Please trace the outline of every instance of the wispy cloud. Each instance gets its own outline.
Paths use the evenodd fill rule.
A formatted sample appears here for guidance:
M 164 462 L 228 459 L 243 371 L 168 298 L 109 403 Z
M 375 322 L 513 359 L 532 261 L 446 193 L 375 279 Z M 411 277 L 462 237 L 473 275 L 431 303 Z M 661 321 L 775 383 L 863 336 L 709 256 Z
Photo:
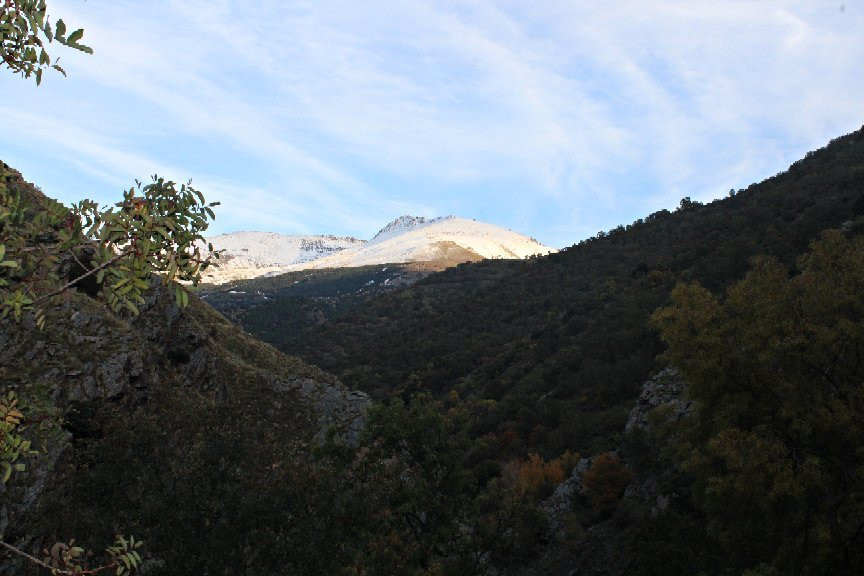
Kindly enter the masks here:
M 864 8 L 803 1 L 674 2 L 657 0 L 594 3 L 390 0 L 365 5 L 346 1 L 120 0 L 104 3 L 51 0 L 52 11 L 86 30 L 85 40 L 97 50 L 93 56 L 61 52 L 71 78 L 49 78 L 39 90 L 12 78 L 4 78 L 0 117 L 8 128 L 0 137 L 0 152 L 19 159 L 38 152 L 43 160 L 28 177 L 62 187 L 64 174 L 97 190 L 162 170 L 177 179 L 189 177 L 224 203 L 218 231 L 234 228 L 369 235 L 401 211 L 430 215 L 453 213 L 488 219 L 559 246 L 676 203 L 684 195 L 706 200 L 777 172 L 808 150 L 864 123 L 864 80 L 859 69 L 864 56 Z

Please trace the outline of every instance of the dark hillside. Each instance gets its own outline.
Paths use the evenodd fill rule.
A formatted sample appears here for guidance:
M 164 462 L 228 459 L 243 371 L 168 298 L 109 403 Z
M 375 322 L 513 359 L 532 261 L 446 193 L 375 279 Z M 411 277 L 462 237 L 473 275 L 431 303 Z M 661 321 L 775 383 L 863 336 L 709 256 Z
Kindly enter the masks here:
M 821 231 L 830 227 L 861 227 L 864 213 L 864 130 L 834 140 L 791 166 L 789 170 L 705 206 L 685 198 L 675 212 L 661 211 L 583 242 L 556 255 L 524 261 L 487 261 L 464 265 L 436 274 L 409 288 L 374 299 L 355 312 L 301 329 L 279 330 L 278 300 L 270 300 L 244 319 L 244 328 L 265 338 L 285 352 L 296 354 L 338 375 L 345 382 L 379 397 L 427 389 L 443 395 L 454 389 L 473 409 L 475 433 L 507 437 L 510 452 L 538 451 L 552 457 L 567 448 L 592 452 L 613 446 L 641 382 L 659 367 L 655 359 L 662 346 L 646 322 L 651 311 L 668 302 L 669 291 L 678 280 L 696 280 L 715 292 L 741 278 L 755 254 L 773 255 L 789 266 Z
M 284 334 L 293 334 L 312 324 L 318 324 L 348 313 L 378 295 L 410 285 L 443 268 L 439 263 L 424 263 L 393 264 L 291 272 L 275 276 L 236 281 L 223 285 L 203 285 L 199 292 L 200 297 L 234 322 L 256 326 L 257 336 L 268 341 L 275 341 Z
M 114 312 L 100 300 L 77 290 L 46 310 L 45 330 L 38 330 L 30 316 L 0 319 L 0 394 L 13 392 L 26 401 L 25 417 L 36 420 L 56 408 L 63 417 L 63 427 L 47 444 L 47 452 L 26 460 L 27 469 L 0 483 L 0 531 L 4 541 L 35 553 L 55 542 L 75 538 L 82 545 L 95 550 L 113 542 L 118 531 L 145 541 L 150 574 L 273 573 L 274 565 L 288 566 L 303 561 L 303 550 L 275 551 L 272 544 L 296 530 L 293 483 L 296 466 L 311 459 L 308 446 L 330 429 L 354 436 L 360 427 L 367 403 L 365 395 L 349 393 L 333 376 L 252 338 L 193 296 L 186 308 L 178 308 L 173 293 L 155 280 L 138 317 Z M 33 215 L 51 201 L 1 162 L 0 175 L 11 193 L 25 198 Z M 1 574 L 34 573 L 5 552 L 0 558 Z

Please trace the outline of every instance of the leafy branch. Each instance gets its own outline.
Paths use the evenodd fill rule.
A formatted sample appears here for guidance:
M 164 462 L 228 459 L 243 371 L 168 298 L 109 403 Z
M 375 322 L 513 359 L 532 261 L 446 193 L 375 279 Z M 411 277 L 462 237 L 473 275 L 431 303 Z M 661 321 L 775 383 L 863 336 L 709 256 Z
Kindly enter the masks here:
M 74 545 L 74 540 L 68 544 L 60 542 L 56 543 L 49 549 L 43 551 L 44 560 L 30 554 L 0 539 L 0 546 L 9 552 L 23 558 L 36 565 L 51 571 L 52 576 L 91 576 L 108 571 L 113 570 L 116 576 L 125 576 L 140 568 L 141 558 L 137 549 L 142 545 L 142 541 L 135 541 L 133 536 L 128 540 L 121 536 L 117 536 L 115 544 L 105 550 L 111 561 L 94 568 L 85 568 L 84 561 L 88 555 L 87 550 Z
M 45 0 L 4 0 L 0 8 L 0 57 L 12 72 L 26 78 L 34 76 L 38 86 L 41 82 L 43 70 L 50 67 L 66 76 L 64 69 L 58 64 L 59 58 L 53 59 L 45 49 L 45 44 L 55 42 L 91 55 L 94 50 L 80 42 L 84 34 L 83 29 L 76 29 L 67 35 L 67 27 L 62 19 L 57 19 L 53 29 L 48 14 Z
M 123 201 L 103 210 L 91 200 L 84 200 L 69 209 L 53 204 L 38 206 L 33 211 L 32 201 L 12 193 L 0 182 L 0 318 L 11 315 L 18 320 L 25 311 L 33 311 L 38 326 L 44 326 L 44 306 L 53 298 L 81 285 L 84 280 L 94 277 L 107 304 L 115 311 L 124 308 L 137 315 L 143 292 L 150 288 L 149 278 L 153 273 L 162 277 L 163 286 L 173 282 L 178 305 L 188 304 L 188 292 L 178 281 L 198 284 L 204 271 L 218 255 L 202 236 L 214 214 L 212 208 L 219 203 L 206 203 L 203 194 L 188 184 L 178 185 L 154 175 L 147 186 L 140 182 L 125 192 Z M 70 279 L 61 279 L 57 271 L 67 255 L 78 268 Z

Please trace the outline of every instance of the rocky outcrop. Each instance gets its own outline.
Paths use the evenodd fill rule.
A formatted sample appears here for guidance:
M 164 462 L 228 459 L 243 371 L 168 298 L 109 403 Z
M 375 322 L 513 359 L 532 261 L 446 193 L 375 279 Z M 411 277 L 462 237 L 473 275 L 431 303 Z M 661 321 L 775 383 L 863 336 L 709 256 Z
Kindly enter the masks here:
M 668 406 L 672 411 L 672 415 L 676 420 L 683 417 L 692 411 L 693 406 L 691 401 L 684 397 L 685 383 L 676 368 L 667 367 L 643 384 L 641 390 L 639 398 L 630 413 L 625 428 L 626 433 L 638 429 L 647 430 L 649 425 L 649 415 L 651 411 L 662 405 Z
M 20 323 L 7 319 L 0 323 L 0 379 L 4 390 L 13 389 L 42 406 L 54 406 L 67 416 L 61 436 L 52 439 L 49 452 L 29 461 L 29 470 L 1 488 L 0 533 L 17 532 L 6 528 L 26 525 L 29 512 L 52 477 L 64 475 L 62 470 L 53 471 L 65 451 L 74 450 L 79 440 L 99 438 L 106 411 L 130 418 L 160 409 L 155 398 L 163 390 L 189 390 L 190 402 L 242 403 L 237 411 L 260 414 L 288 430 L 287 435 L 305 443 L 324 436 L 325 431 L 334 429 L 353 442 L 363 425 L 368 399 L 366 394 L 348 391 L 332 376 L 257 341 L 194 297 L 187 309 L 178 308 L 172 296 L 156 282 L 137 318 L 110 313 L 100 302 L 81 294 L 73 294 L 67 301 L 49 311 L 45 329 L 40 331 L 25 317 Z
M 569 477 L 556 488 L 555 492 L 540 505 L 548 520 L 542 553 L 530 564 L 506 573 L 511 576 L 526 576 L 538 574 L 595 575 L 625 575 L 632 571 L 634 542 L 639 538 L 632 526 L 639 524 L 635 517 L 655 518 L 665 513 L 676 494 L 670 493 L 664 489 L 666 471 L 661 469 L 637 475 L 626 489 L 618 508 L 627 511 L 627 521 L 622 521 L 617 514 L 605 515 L 592 511 L 583 491 L 582 478 L 592 465 L 592 458 L 583 458 L 577 464 Z M 675 368 L 666 368 L 642 384 L 639 397 L 631 410 L 625 428 L 626 435 L 647 441 L 652 411 L 662 406 L 670 408 L 669 417 L 677 420 L 683 418 L 694 409 L 693 403 L 685 397 L 686 383 Z M 635 455 L 620 448 L 616 453 L 625 463 Z

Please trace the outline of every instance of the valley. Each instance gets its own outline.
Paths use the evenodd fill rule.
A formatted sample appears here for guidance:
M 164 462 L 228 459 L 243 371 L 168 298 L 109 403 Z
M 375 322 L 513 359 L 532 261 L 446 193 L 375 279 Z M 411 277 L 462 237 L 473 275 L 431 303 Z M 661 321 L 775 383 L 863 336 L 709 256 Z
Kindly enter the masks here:
M 2 381 L 47 413 L 63 413 L 60 439 L 4 486 L 4 538 L 26 548 L 74 534 L 90 547 L 110 539 L 114 526 L 126 526 L 147 543 L 144 564 L 155 574 L 215 573 L 221 571 L 330 575 L 359 565 L 366 574 L 591 574 L 729 574 L 770 566 L 785 573 L 852 574 L 862 565 L 860 485 L 839 480 L 860 475 L 860 356 L 864 213 L 864 129 L 835 140 L 779 174 L 706 205 L 683 198 L 677 210 L 656 212 L 550 255 L 466 262 L 414 261 L 300 270 L 197 288 L 186 307 L 157 281 L 135 312 L 108 308 L 99 293 L 82 285 L 48 309 L 43 332 L 29 318 L 0 320 Z M 44 210 L 49 200 L 6 166 L 2 185 L 24 201 L 24 222 Z M 382 232 L 381 244 L 407 233 L 398 225 Z M 21 564 L 4 559 L 0 573 L 17 573 Z M 766 535 L 757 520 L 768 517 L 776 530 Z M 357 246 L 334 251 L 324 259 L 340 257 Z M 775 508 L 769 490 L 785 503 Z M 53 237 L 42 230 L 31 242 Z

